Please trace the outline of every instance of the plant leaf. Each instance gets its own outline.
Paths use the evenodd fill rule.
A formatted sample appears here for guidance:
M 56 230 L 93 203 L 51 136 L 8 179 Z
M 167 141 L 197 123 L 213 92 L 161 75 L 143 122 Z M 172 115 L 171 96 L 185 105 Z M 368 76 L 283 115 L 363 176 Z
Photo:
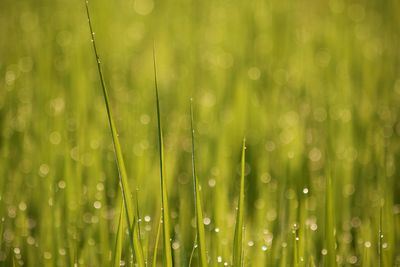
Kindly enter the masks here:
M 198 242 L 199 243 L 198 250 L 198 255 L 200 264 L 199 265 L 203 267 L 208 265 L 206 251 L 205 231 L 204 228 L 203 219 L 202 204 L 201 193 L 199 183 L 196 172 L 195 161 L 195 150 L 194 139 L 193 116 L 193 110 L 192 99 L 191 101 L 190 109 L 191 121 L 191 127 L 192 149 L 192 172 L 194 187 L 195 210 L 196 214 L 196 223 Z
M 243 244 L 243 238 L 244 216 L 244 189 L 245 167 L 245 152 L 246 148 L 245 143 L 245 139 L 243 139 L 242 151 L 241 162 L 241 166 L 240 189 L 239 198 L 236 222 L 234 239 L 233 256 L 233 266 L 238 267 L 242 266 Z
M 109 124 L 112 136 L 115 157 L 119 174 L 119 179 L 125 212 L 126 221 L 130 239 L 131 252 L 134 253 L 138 266 L 145 266 L 143 252 L 137 227 L 133 227 L 134 231 L 131 230 L 131 222 L 134 222 L 135 212 L 131 197 L 131 193 L 129 189 L 128 179 L 124 162 L 120 143 L 118 137 L 118 133 L 113 118 L 108 94 L 103 73 L 102 70 L 100 58 L 96 47 L 95 36 L 92 25 L 89 10 L 88 1 L 85 1 L 86 7 L 86 12 L 93 46 L 94 54 L 96 59 L 98 71 L 101 83 L 107 114 Z
M 123 200 L 121 201 L 120 210 L 120 214 L 118 222 L 118 226 L 117 231 L 115 245 L 113 255 L 114 260 L 113 261 L 114 265 L 112 266 L 116 267 L 119 267 L 120 265 L 122 250 L 123 244 L 123 240 L 124 234 L 123 236 L 124 230 L 124 215 L 125 217 L 124 211 Z
M 156 267 L 157 265 L 157 258 L 158 248 L 159 240 L 161 229 L 161 225 L 162 225 L 161 221 L 161 217 L 158 224 L 158 225 L 156 237 L 154 248 L 153 254 L 153 258 L 152 267 Z
M 164 149 L 162 129 L 160 114 L 160 109 L 158 87 L 157 82 L 156 59 L 155 52 L 155 48 L 153 45 L 153 52 L 154 74 L 155 84 L 156 98 L 157 114 L 158 132 L 159 150 L 160 172 L 161 195 L 162 213 L 163 233 L 164 247 L 163 245 L 164 259 L 164 266 L 168 267 L 173 266 L 172 259 L 172 255 L 170 237 L 170 222 L 168 202 L 167 186 L 165 174 L 164 155 Z

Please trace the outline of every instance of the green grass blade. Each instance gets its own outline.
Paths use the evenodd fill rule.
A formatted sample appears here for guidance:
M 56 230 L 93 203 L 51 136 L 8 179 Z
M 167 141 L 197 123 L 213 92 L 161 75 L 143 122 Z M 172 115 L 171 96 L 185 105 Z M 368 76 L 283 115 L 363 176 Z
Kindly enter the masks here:
M 16 263 L 15 256 L 12 257 L 13 267 L 17 267 L 19 265 Z
M 158 224 L 158 225 L 156 237 L 153 253 L 153 258 L 152 267 L 156 267 L 157 265 L 157 259 L 158 247 L 161 230 L 161 226 L 162 224 L 161 221 L 161 217 Z
M 383 235 L 382 225 L 383 209 L 383 205 L 384 201 L 382 200 L 381 199 L 379 214 L 379 224 L 378 235 L 379 233 L 378 240 L 378 252 L 379 262 L 378 266 L 381 267 L 383 266 L 383 255 L 382 251 Z
M 233 256 L 233 266 L 238 267 L 242 265 L 243 245 L 243 238 L 244 216 L 244 193 L 245 159 L 245 152 L 246 148 L 245 143 L 245 139 L 243 139 L 242 151 L 241 162 L 241 166 L 240 189 L 238 206 L 236 222 L 234 239 Z
M 331 173 L 328 167 L 327 175 L 326 190 L 326 201 L 325 220 L 326 250 L 327 248 L 326 262 L 325 266 L 332 267 L 336 266 L 336 246 L 335 233 L 334 200 L 334 186 L 332 180 Z
M 298 225 L 296 224 L 294 224 L 293 228 L 294 238 L 293 242 L 294 244 L 293 249 L 294 247 L 294 264 L 292 264 L 296 267 L 298 267 L 300 266 L 299 251 L 299 240 Z
M 315 263 L 314 258 L 313 256 L 310 256 L 310 261 L 309 266 L 312 267 L 316 267 Z
M 128 229 L 130 239 L 130 243 L 131 249 L 135 256 L 138 266 L 145 266 L 144 258 L 142 248 L 140 241 L 140 237 L 137 231 L 137 226 L 132 228 L 136 230 L 132 233 L 130 226 L 132 221 L 133 223 L 135 214 L 134 207 L 132 203 L 131 194 L 129 188 L 128 180 L 125 166 L 123 158 L 121 146 L 119 142 L 117 129 L 114 122 L 111 110 L 109 98 L 108 93 L 105 82 L 104 76 L 102 70 L 100 58 L 96 47 L 95 36 L 91 22 L 89 9 L 88 5 L 88 1 L 85 1 L 86 6 L 86 10 L 93 48 L 96 59 L 99 76 L 101 81 L 101 85 L 105 102 L 107 114 L 108 119 L 113 141 L 115 155 L 119 176 L 121 191 L 124 205 L 125 213 Z
M 153 57 L 154 71 L 155 87 L 156 95 L 157 117 L 158 130 L 159 152 L 160 169 L 161 189 L 162 214 L 163 232 L 163 238 L 164 266 L 168 267 L 173 265 L 172 256 L 170 237 L 170 223 L 168 201 L 167 186 L 165 174 L 164 155 L 164 149 L 162 129 L 160 114 L 160 109 L 158 88 L 157 79 L 156 62 L 155 49 L 153 46 Z
M 2 244 L 3 240 L 3 233 L 5 220 L 2 216 L 0 223 L 0 245 Z
M 284 241 L 282 244 L 281 253 L 281 257 L 279 266 L 281 267 L 285 267 L 289 266 L 288 263 L 288 250 L 287 245 Z
M 191 101 L 190 109 L 191 121 L 191 127 L 192 149 L 192 172 L 194 187 L 195 210 L 196 216 L 196 224 L 198 240 L 198 255 L 200 264 L 199 265 L 203 267 L 208 265 L 206 251 L 206 246 L 205 233 L 203 221 L 202 203 L 199 182 L 196 174 L 195 159 L 194 131 L 193 124 L 193 110 L 192 99 Z
M 117 232 L 114 250 L 113 255 L 113 266 L 115 267 L 119 267 L 120 265 L 122 250 L 123 245 L 124 229 L 124 219 L 125 214 L 124 213 L 124 208 L 122 200 L 121 202 L 120 214 L 119 218 Z

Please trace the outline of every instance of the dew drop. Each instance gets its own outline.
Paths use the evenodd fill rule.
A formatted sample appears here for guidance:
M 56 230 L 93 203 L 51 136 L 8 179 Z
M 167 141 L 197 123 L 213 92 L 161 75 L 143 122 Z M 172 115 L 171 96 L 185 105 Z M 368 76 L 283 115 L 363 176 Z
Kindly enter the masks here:
M 209 225 L 211 223 L 211 219 L 207 217 L 206 216 L 203 220 L 204 225 Z
M 95 209 L 100 209 L 102 206 L 101 202 L 99 201 L 95 201 L 93 205 Z

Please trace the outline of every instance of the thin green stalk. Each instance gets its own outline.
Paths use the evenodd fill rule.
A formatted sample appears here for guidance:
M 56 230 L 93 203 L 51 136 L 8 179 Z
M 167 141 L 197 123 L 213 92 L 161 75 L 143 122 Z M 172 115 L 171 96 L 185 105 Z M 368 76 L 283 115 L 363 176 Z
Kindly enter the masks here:
M 313 256 L 310 256 L 310 261 L 309 266 L 312 267 L 316 267 L 315 263 L 314 258 Z
M 0 225 L 0 249 L 1 247 L 1 246 L 3 242 L 3 234 L 5 219 L 3 218 L 1 218 Z
M 121 146 L 119 142 L 117 129 L 113 120 L 109 98 L 101 65 L 101 62 L 96 45 L 95 38 L 90 16 L 88 1 L 85 1 L 86 11 L 93 47 L 95 58 L 96 58 L 97 66 L 106 107 L 107 114 L 113 142 L 115 156 L 119 175 L 119 180 L 123 201 L 125 211 L 125 215 L 127 223 L 131 249 L 132 253 L 134 253 L 138 266 L 145 266 L 145 265 L 142 247 L 140 241 L 140 237 L 138 233 L 138 229 L 135 225 L 132 232 L 131 227 L 131 222 L 135 221 L 135 213 L 131 198 L 131 194 L 129 189 L 128 178 L 123 158 Z
M 120 214 L 118 222 L 118 225 L 116 238 L 113 256 L 114 260 L 113 261 L 114 265 L 112 266 L 116 267 L 119 267 L 120 265 L 122 250 L 123 245 L 124 227 L 124 210 L 123 201 L 121 201 Z
M 378 251 L 379 261 L 378 266 L 381 267 L 383 266 L 383 255 L 382 251 L 383 235 L 382 225 L 383 209 L 383 205 L 384 201 L 382 200 L 381 199 L 379 214 L 379 226 L 378 235 L 379 233 L 378 242 Z
M 196 215 L 196 224 L 198 240 L 198 254 L 200 266 L 204 267 L 208 266 L 206 251 L 206 247 L 205 232 L 203 221 L 202 202 L 200 188 L 199 183 L 196 172 L 195 161 L 195 151 L 194 138 L 193 115 L 193 111 L 192 98 L 191 100 L 190 107 L 191 123 L 191 127 L 192 149 L 192 172 L 194 188 L 195 211 Z
M 160 114 L 160 109 L 158 87 L 157 80 L 156 61 L 155 48 L 153 45 L 153 57 L 154 73 L 155 87 L 156 97 L 157 115 L 158 131 L 159 151 L 160 173 L 162 212 L 163 234 L 164 245 L 163 247 L 164 253 L 164 266 L 168 267 L 173 265 L 172 259 L 172 255 L 170 237 L 170 223 L 168 202 L 167 185 L 165 175 L 164 154 L 164 150 L 162 128 Z
M 17 263 L 17 262 L 14 255 L 12 257 L 13 267 L 15 267 L 19 266 Z
M 241 168 L 240 189 L 238 207 L 236 222 L 235 233 L 234 237 L 233 258 L 233 266 L 238 267 L 242 266 L 243 244 L 243 238 L 244 216 L 244 189 L 245 167 L 245 152 L 246 148 L 245 143 L 245 139 L 243 139 L 242 151 L 241 162 Z
M 298 225 L 296 224 L 295 223 L 293 227 L 294 237 L 294 265 L 295 267 L 299 267 L 300 262 L 299 255 L 299 240 Z
M 334 204 L 334 186 L 332 180 L 331 173 L 328 167 L 327 175 L 326 188 L 326 198 L 325 223 L 325 227 L 326 243 L 327 247 L 326 266 L 331 267 L 336 267 L 336 252 L 335 229 L 335 222 L 334 211 L 335 213 Z
M 153 258 L 152 267 L 156 267 L 157 265 L 157 258 L 158 248 L 159 240 L 161 229 L 161 217 L 158 224 L 158 225 L 156 237 L 154 248 L 153 254 Z

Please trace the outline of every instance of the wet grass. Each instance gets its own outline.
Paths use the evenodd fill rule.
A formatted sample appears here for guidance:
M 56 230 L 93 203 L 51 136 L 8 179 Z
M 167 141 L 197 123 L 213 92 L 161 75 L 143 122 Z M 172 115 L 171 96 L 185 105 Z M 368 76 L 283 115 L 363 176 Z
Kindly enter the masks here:
M 56 0 L 19 1 L 3 0 L 0 6 L 0 46 L 0 266 L 337 266 L 400 266 L 400 153 L 400 98 L 399 5 L 397 1 L 274 1 L 253 0 L 244 2 L 220 1 L 191 2 L 180 0 L 157 2 L 150 0 L 89 2 Z
M 136 216 L 138 213 L 138 207 L 134 207 L 132 198 L 134 197 L 130 192 L 127 174 L 118 135 L 117 129 L 115 125 L 113 116 L 111 111 L 110 102 L 101 65 L 101 60 L 98 53 L 96 45 L 95 34 L 91 22 L 88 1 L 86 0 L 85 3 L 87 16 L 91 38 L 99 75 L 105 103 L 109 125 L 110 127 L 114 149 L 122 197 L 122 208 L 119 212 L 124 214 L 126 221 L 129 242 L 131 249 L 131 253 L 134 254 L 136 263 L 140 267 L 145 266 L 142 247 L 140 239 L 140 231 L 137 223 L 138 219 Z M 117 250 L 113 254 L 121 252 L 120 246 L 122 241 L 119 235 L 116 236 L 118 237 L 116 246 Z M 123 223 L 120 218 L 118 226 L 118 231 L 124 231 Z M 157 103 L 158 105 L 158 98 Z

